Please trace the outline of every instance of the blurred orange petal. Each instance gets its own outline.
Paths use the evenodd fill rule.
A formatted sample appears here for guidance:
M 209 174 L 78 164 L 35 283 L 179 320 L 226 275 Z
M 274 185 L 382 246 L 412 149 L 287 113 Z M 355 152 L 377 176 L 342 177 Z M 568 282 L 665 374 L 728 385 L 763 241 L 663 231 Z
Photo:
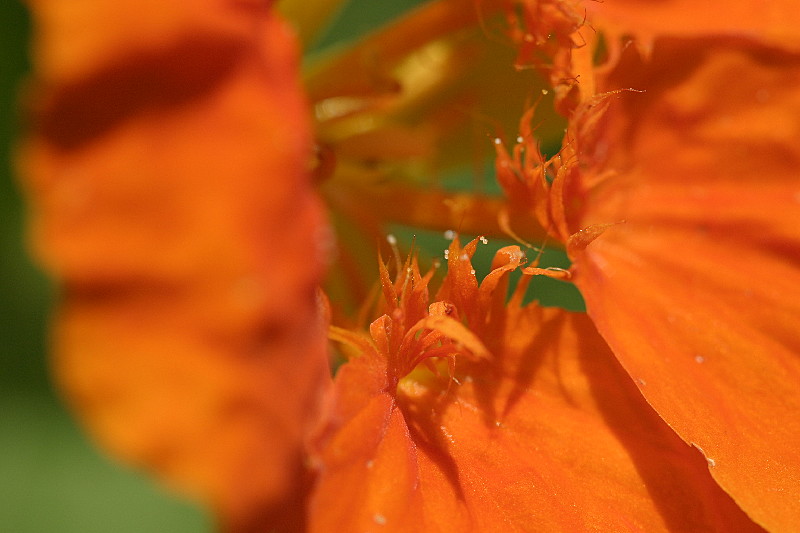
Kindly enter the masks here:
M 712 475 L 749 515 L 768 529 L 784 531 L 800 530 L 800 351 L 800 122 L 800 57 L 772 49 L 696 41 L 658 41 L 649 62 L 642 62 L 631 50 L 607 83 L 613 87 L 634 87 L 646 93 L 619 95 L 611 103 L 595 141 L 587 144 L 579 136 L 571 139 L 581 158 L 572 175 L 571 230 L 611 223 L 583 252 L 573 248 L 575 280 L 584 295 L 589 315 L 649 402 L 686 442 L 694 444 L 707 458 Z
M 86 55 L 86 76 L 54 86 L 45 67 L 34 102 L 34 128 L 19 157 L 33 209 L 33 243 L 41 260 L 62 284 L 63 300 L 55 327 L 56 373 L 70 399 L 101 443 L 120 456 L 158 471 L 171 482 L 211 503 L 231 531 L 264 524 L 295 524 L 302 519 L 302 506 L 294 500 L 304 481 L 300 443 L 328 373 L 323 328 L 317 315 L 314 289 L 322 275 L 325 228 L 321 210 L 309 182 L 311 136 L 298 80 L 294 38 L 268 10 L 245 6 L 209 9 L 168 6 L 150 8 L 155 20 L 142 16 L 147 6 L 119 6 L 122 13 L 141 15 L 86 23 L 98 35 L 73 34 L 74 20 L 63 18 L 69 10 L 48 2 L 33 6 L 44 35 L 39 47 L 48 48 L 50 37 Z M 138 41 L 128 34 L 131 28 L 148 27 Z M 243 23 L 232 37 L 227 23 L 235 19 Z M 100 56 L 91 58 L 103 41 L 108 45 Z
M 397 382 L 392 376 L 394 352 L 369 349 L 340 368 L 329 408 L 330 423 L 317 443 L 319 475 L 310 506 L 311 531 L 576 531 L 759 530 L 711 479 L 701 455 L 681 441 L 647 404 L 586 317 L 558 309 L 520 306 L 521 291 L 507 308 L 503 306 L 506 282 L 493 294 L 499 304 L 470 327 L 492 353 L 488 360 L 455 356 L 451 381 L 444 366 L 434 372 L 421 366 Z M 371 330 L 377 347 L 379 337 L 396 335 L 397 320 L 384 315 L 383 328 Z M 502 276 L 511 253 L 495 263 Z M 470 265 L 456 246 L 456 260 Z M 403 316 L 403 302 L 391 315 Z M 459 316 L 451 303 L 449 316 Z

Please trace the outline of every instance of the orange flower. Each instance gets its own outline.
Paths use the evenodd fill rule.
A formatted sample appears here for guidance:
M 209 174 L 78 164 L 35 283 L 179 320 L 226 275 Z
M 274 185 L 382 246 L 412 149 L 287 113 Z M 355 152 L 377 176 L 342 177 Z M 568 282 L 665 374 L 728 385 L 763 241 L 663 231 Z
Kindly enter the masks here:
M 457 239 L 449 246 L 448 275 L 434 302 L 426 312 L 428 277 L 421 277 L 415 261 L 406 264 L 393 284 L 383 275 L 384 314 L 370 325 L 369 336 L 333 335 L 361 352 L 339 370 L 326 427 L 319 441 L 320 474 L 310 504 L 311 531 L 467 531 L 702 530 L 745 531 L 758 529 L 709 478 L 704 461 L 668 428 L 642 398 L 585 315 L 520 303 L 530 277 L 519 283 L 509 303 L 505 303 L 507 275 L 525 259 L 518 247 L 503 248 L 496 254 L 492 272 L 478 286 L 470 260 L 477 247 L 477 238 L 462 249 Z M 432 358 L 449 359 L 450 365 L 431 363 Z
M 63 295 L 54 334 L 58 378 L 95 436 L 114 452 L 211 504 L 226 530 L 396 531 L 619 530 L 792 530 L 800 528 L 799 334 L 800 314 L 798 135 L 800 58 L 793 7 L 782 1 L 765 10 L 750 2 L 702 8 L 684 25 L 684 1 L 595 3 L 576 0 L 437 0 L 353 47 L 308 67 L 302 96 L 293 37 L 275 13 L 261 2 L 178 6 L 87 1 L 77 5 L 42 0 L 32 3 L 39 25 L 32 131 L 19 158 L 34 208 L 33 239 L 41 260 L 62 283 Z M 567 250 L 574 264 L 567 272 L 542 268 L 514 246 L 498 250 L 490 273 L 479 283 L 472 262 L 480 241 L 452 242 L 447 252 L 447 273 L 432 300 L 433 270 L 422 276 L 415 253 L 391 271 L 380 261 L 377 303 L 364 279 L 375 250 L 363 240 L 383 236 L 390 221 L 428 228 L 507 234 L 541 242 L 547 233 Z M 333 210 L 341 250 L 330 286 L 333 339 L 347 358 L 331 381 L 317 296 L 329 240 L 313 182 Z M 586 300 L 587 315 L 522 303 L 533 274 L 574 280 Z M 480 168 L 491 149 L 506 200 L 478 191 L 450 192 L 440 185 L 442 170 L 469 162 Z M 533 102 L 543 90 L 569 122 L 560 153 L 548 161 L 539 146 L 563 125 L 555 117 L 534 128 L 531 121 L 553 103 L 545 98 L 523 116 L 516 145 L 508 153 L 503 140 L 525 101 Z M 512 270 L 523 274 L 507 301 Z

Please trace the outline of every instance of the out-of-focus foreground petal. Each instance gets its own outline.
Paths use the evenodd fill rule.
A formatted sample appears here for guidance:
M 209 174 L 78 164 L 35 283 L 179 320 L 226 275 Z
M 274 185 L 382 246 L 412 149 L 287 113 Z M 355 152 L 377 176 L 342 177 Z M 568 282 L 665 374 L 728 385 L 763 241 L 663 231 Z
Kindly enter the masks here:
M 451 249 L 446 293 L 452 300 L 431 305 L 431 315 L 444 309 L 444 321 L 470 316 L 470 335 L 465 335 L 455 326 L 448 328 L 441 345 L 432 348 L 426 339 L 446 329 L 396 330 L 403 316 L 413 315 L 421 278 L 397 284 L 401 305 L 374 322 L 370 330 L 372 338 L 348 342 L 362 347 L 362 354 L 344 365 L 336 376 L 329 428 L 320 442 L 320 473 L 310 508 L 311 531 L 505 531 L 749 531 L 758 529 L 712 481 L 701 455 L 681 441 L 647 405 L 586 316 L 552 308 L 520 307 L 521 292 L 505 307 L 506 284 L 499 279 L 508 268 L 500 266 L 478 288 L 468 258 L 475 246 Z M 395 374 L 398 355 L 415 358 L 403 350 L 415 342 L 442 356 L 458 351 L 451 379 L 444 364 L 435 373 L 421 366 L 407 375 Z M 462 295 L 474 308 L 457 307 Z M 482 315 L 474 309 L 483 301 Z
M 635 37 L 640 44 L 650 45 L 656 37 L 695 37 L 706 36 L 713 37 L 725 35 L 752 39 L 796 50 L 800 49 L 800 34 L 797 30 L 800 19 L 796 3 L 792 0 L 777 0 L 769 2 L 713 0 L 699 3 L 691 0 L 616 0 L 603 2 L 588 1 L 584 4 L 590 15 L 590 20 L 600 28 L 615 35 Z
M 293 500 L 304 481 L 300 443 L 328 374 L 324 331 L 316 315 L 315 287 L 322 277 L 324 220 L 309 183 L 311 136 L 298 77 L 294 36 L 264 5 L 200 3 L 173 4 L 85 2 L 35 2 L 32 9 L 39 26 L 40 75 L 33 100 L 33 129 L 20 153 L 20 166 L 31 201 L 33 242 L 37 255 L 63 286 L 53 339 L 56 373 L 72 403 L 101 443 L 120 457 L 155 470 L 170 482 L 211 504 L 228 530 L 244 531 L 269 524 L 295 527 L 303 515 L 302 505 Z M 109 19 L 91 18 L 113 10 Z
M 686 442 L 695 444 L 706 455 L 712 475 L 757 522 L 776 531 L 800 530 L 800 243 L 800 56 L 736 42 L 704 41 L 657 41 L 650 62 L 642 62 L 631 49 L 609 80 L 606 88 L 631 87 L 647 92 L 615 94 L 592 143 L 578 136 L 571 138 L 580 160 L 567 187 L 573 195 L 568 206 L 571 231 L 602 224 L 614 224 L 582 251 L 572 249 L 576 281 L 586 300 L 589 315 L 649 402 Z

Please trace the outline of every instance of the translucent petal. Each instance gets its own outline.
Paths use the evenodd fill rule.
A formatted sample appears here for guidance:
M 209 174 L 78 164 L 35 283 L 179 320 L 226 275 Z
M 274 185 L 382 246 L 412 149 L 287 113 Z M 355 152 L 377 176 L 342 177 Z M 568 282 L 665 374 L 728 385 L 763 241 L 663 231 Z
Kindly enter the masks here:
M 798 530 L 800 479 L 800 388 L 800 231 L 800 181 L 798 177 L 800 122 L 800 56 L 748 45 L 715 44 L 705 41 L 657 41 L 650 62 L 643 63 L 631 52 L 607 81 L 608 85 L 645 89 L 646 93 L 624 95 L 612 102 L 595 143 L 583 144 L 576 138 L 583 171 L 573 175 L 573 230 L 594 224 L 613 223 L 583 251 L 573 250 L 575 280 L 584 295 L 591 318 L 650 403 L 684 440 L 704 451 L 713 476 L 756 521 L 773 530 Z

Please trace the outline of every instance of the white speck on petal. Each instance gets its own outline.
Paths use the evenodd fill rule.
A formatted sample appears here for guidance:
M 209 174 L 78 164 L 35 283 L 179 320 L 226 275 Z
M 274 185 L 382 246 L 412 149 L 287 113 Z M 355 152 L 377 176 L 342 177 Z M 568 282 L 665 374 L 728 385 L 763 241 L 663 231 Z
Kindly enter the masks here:
M 444 238 L 448 240 L 453 240 L 455 237 L 455 231 L 451 230 L 448 230 L 444 232 Z
M 694 359 L 696 363 L 700 364 L 703 363 L 704 363 L 705 359 L 702 355 L 695 355 Z
M 373 517 L 374 522 L 379 525 L 384 525 L 388 522 L 387 521 L 386 517 L 381 514 L 376 513 Z
M 521 143 L 524 142 L 524 138 L 521 135 L 516 138 L 517 143 Z
M 387 242 L 391 245 L 393 245 L 397 244 L 397 238 L 392 234 L 388 234 L 386 237 Z
M 641 378 L 637 378 L 636 382 L 643 386 L 647 385 L 645 380 Z
M 483 236 L 480 236 L 480 242 L 484 244 L 488 244 L 488 239 Z
M 500 143 L 502 142 L 500 138 L 495 138 L 494 140 L 494 144 L 498 145 L 502 144 Z
M 453 436 L 449 433 L 444 425 L 440 425 L 440 429 L 445 437 L 451 442 L 449 443 L 455 443 Z

